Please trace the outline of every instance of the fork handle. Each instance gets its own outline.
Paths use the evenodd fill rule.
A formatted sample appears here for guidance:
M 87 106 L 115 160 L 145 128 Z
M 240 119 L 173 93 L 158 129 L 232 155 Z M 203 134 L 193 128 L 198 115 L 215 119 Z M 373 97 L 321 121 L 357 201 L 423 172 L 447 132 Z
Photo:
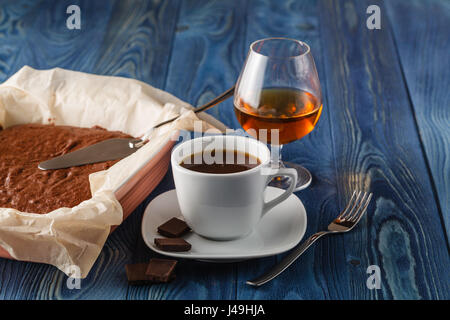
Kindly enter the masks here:
M 314 234 L 307 239 L 304 243 L 294 249 L 287 255 L 277 264 L 268 271 L 262 275 L 252 280 L 247 281 L 246 283 L 253 286 L 260 286 L 273 279 L 283 272 L 285 270 L 301 255 L 317 240 L 323 236 L 332 232 L 328 231 L 323 231 Z

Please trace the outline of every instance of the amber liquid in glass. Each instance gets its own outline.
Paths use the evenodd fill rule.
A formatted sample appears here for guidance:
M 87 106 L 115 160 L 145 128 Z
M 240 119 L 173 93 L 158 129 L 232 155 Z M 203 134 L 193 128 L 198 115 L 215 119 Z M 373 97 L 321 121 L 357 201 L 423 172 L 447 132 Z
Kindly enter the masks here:
M 265 142 L 271 144 L 285 144 L 302 138 L 313 130 L 321 114 L 322 109 L 322 105 L 317 97 L 308 92 L 291 88 L 267 88 L 262 90 L 258 107 L 249 105 L 240 98 L 235 103 L 235 112 L 238 120 L 241 125 L 248 133 Z M 278 141 L 273 141 L 270 129 L 279 129 Z M 266 137 L 261 137 L 260 129 L 267 129 Z

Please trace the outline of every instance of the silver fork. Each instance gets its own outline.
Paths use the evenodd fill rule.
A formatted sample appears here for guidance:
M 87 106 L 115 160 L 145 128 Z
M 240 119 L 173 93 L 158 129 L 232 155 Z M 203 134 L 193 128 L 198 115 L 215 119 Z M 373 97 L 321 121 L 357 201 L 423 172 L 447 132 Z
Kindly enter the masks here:
M 347 232 L 353 229 L 363 216 L 369 204 L 373 194 L 360 191 L 354 191 L 351 198 L 346 207 L 340 214 L 340 215 L 329 224 L 328 231 L 322 231 L 314 234 L 309 238 L 304 243 L 293 250 L 277 264 L 264 274 L 252 280 L 247 281 L 246 283 L 253 286 L 260 286 L 275 278 L 285 270 L 301 255 L 317 240 L 323 236 L 329 234 L 333 234 Z

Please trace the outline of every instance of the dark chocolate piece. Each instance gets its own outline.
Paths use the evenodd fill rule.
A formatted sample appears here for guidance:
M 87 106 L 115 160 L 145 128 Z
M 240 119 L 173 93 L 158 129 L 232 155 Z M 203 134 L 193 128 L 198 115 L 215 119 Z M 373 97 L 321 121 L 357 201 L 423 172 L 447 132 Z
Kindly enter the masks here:
M 155 238 L 154 241 L 155 245 L 159 248 L 164 251 L 175 252 L 189 251 L 191 248 L 191 244 L 183 239 L 181 238 Z
M 174 271 L 177 261 L 175 260 L 152 258 L 149 262 L 145 274 L 151 281 L 156 282 L 168 282 L 174 278 Z
M 148 265 L 148 263 L 139 263 L 135 264 L 129 264 L 125 265 L 127 278 L 130 285 L 143 285 L 152 283 L 152 282 L 149 277 L 145 275 Z
M 177 238 L 191 230 L 190 229 L 189 226 L 183 221 L 179 219 L 174 217 L 158 227 L 158 231 L 161 235 L 172 238 Z

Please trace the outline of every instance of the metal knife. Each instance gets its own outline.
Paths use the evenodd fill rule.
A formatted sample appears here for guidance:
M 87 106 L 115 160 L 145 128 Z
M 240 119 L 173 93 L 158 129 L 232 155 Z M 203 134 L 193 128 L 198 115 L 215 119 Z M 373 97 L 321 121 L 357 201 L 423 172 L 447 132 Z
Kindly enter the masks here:
M 38 167 L 43 170 L 58 169 L 66 168 L 105 161 L 121 159 L 133 153 L 145 144 L 143 140 L 131 138 L 127 139 L 121 138 L 113 138 L 97 143 L 49 160 L 39 163 Z M 234 94 L 235 86 L 234 86 L 201 107 L 194 109 L 194 113 L 198 113 L 206 110 L 214 106 L 230 97 Z M 155 129 L 161 126 L 176 120 L 179 116 L 175 117 L 160 123 L 153 127 L 151 130 Z
M 116 138 L 112 138 L 80 149 L 51 159 L 43 162 L 39 163 L 38 167 L 43 170 L 67 168 L 71 167 L 100 162 L 121 159 L 137 151 L 140 147 L 144 145 L 143 141 L 138 139 Z

